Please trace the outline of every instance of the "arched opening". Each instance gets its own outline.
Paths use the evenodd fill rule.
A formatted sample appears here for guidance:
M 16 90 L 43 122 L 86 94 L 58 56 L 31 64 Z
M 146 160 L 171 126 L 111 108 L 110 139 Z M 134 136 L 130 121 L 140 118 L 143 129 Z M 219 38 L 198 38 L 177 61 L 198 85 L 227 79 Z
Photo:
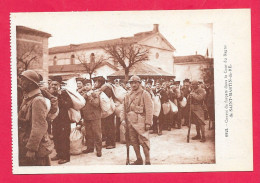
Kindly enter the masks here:
M 75 62 L 75 56 L 76 55 L 72 54 L 70 60 L 70 64 L 74 64 Z
M 54 56 L 53 59 L 53 65 L 57 65 L 57 56 Z

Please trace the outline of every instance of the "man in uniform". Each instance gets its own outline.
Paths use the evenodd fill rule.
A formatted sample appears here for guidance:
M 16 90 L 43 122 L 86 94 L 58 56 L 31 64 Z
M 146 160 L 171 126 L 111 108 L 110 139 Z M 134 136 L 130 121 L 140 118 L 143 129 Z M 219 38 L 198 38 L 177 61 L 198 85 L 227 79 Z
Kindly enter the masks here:
M 18 120 L 19 152 L 19 166 L 50 166 L 49 156 L 51 149 L 50 140 L 47 132 L 48 126 L 46 119 L 49 110 L 45 101 L 45 99 L 41 93 L 38 84 L 40 81 L 39 75 L 35 71 L 31 70 L 25 70 L 21 75 L 21 87 L 23 91 L 24 96 L 18 115 Z
M 101 112 L 99 96 L 100 93 L 92 91 L 92 84 L 91 80 L 87 79 L 83 81 L 86 91 L 83 95 L 86 101 L 86 102 L 85 106 L 81 109 L 81 113 L 84 120 L 84 124 L 86 132 L 86 135 L 87 149 L 82 152 L 85 153 L 90 153 L 94 152 L 94 145 L 96 148 L 96 152 L 98 157 L 102 157 L 101 149 L 102 151 L 102 143 L 101 122 Z
M 124 108 L 121 117 L 123 125 L 127 125 L 129 132 L 129 138 L 132 146 L 133 146 L 137 159 L 132 165 L 142 165 L 143 161 L 140 152 L 140 144 L 143 148 L 145 159 L 145 164 L 150 166 L 150 150 L 149 131 L 148 131 L 152 124 L 153 114 L 153 105 L 151 97 L 149 93 L 143 89 L 142 89 L 140 77 L 136 76 L 132 76 L 130 80 L 131 88 L 132 88 L 131 92 L 127 93 L 124 100 Z
M 57 163 L 62 164 L 66 163 L 70 161 L 70 141 L 71 123 L 70 119 L 68 115 L 68 110 L 73 107 L 72 102 L 72 101 L 67 93 L 64 89 L 61 89 L 62 78 L 59 76 L 55 76 L 52 81 L 51 86 L 52 95 L 56 96 L 58 99 L 59 113 L 57 117 L 53 120 L 53 136 L 54 144 L 56 151 L 57 155 L 50 160 L 54 161 L 59 160 Z
M 201 142 L 205 142 L 206 141 L 205 134 L 205 128 L 204 115 L 203 104 L 203 100 L 204 100 L 206 95 L 206 91 L 203 88 L 199 87 L 199 85 L 198 81 L 194 80 L 191 84 L 192 86 L 192 90 L 189 96 L 188 104 L 191 104 L 190 108 L 191 110 L 191 121 L 196 125 L 196 129 L 197 135 L 191 139 L 196 140 L 201 139 Z

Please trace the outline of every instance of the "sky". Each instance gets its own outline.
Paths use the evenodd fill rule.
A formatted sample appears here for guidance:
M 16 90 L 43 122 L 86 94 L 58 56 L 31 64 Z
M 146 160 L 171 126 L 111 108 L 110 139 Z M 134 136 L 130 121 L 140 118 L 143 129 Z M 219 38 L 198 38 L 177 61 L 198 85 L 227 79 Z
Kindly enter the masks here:
M 136 33 L 150 31 L 153 29 L 153 24 L 159 24 L 159 30 L 163 36 L 167 39 L 176 50 L 174 54 L 176 56 L 194 55 L 197 51 L 197 54 L 205 55 L 208 48 L 209 52 L 209 56 L 213 56 L 213 24 L 210 22 L 203 22 L 195 21 L 196 17 L 192 16 L 188 13 L 177 11 L 127 11 L 123 12 L 81 12 L 31 13 L 13 13 L 11 16 L 11 21 L 13 25 L 20 25 L 43 31 L 51 34 L 53 36 L 49 38 L 49 48 L 57 46 L 62 46 L 72 44 L 76 44 L 99 41 L 107 40 L 116 38 L 132 36 Z

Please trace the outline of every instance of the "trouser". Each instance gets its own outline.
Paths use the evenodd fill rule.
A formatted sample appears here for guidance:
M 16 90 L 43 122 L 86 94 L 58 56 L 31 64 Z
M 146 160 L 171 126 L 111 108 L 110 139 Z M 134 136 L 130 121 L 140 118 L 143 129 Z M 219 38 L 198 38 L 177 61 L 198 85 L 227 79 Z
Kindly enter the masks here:
M 160 133 L 162 130 L 162 120 L 159 120 L 159 117 L 155 116 L 153 116 L 153 124 L 152 128 L 153 126 L 153 131 L 154 133 L 158 133 L 158 129 Z
M 53 125 L 53 137 L 55 148 L 57 155 L 60 159 L 69 160 L 70 160 L 70 141 L 71 125 L 69 122 L 65 121 L 60 121 L 58 122 L 54 122 Z
M 37 157 L 36 155 L 35 160 L 32 161 L 25 157 L 19 158 L 19 166 L 50 166 L 50 161 L 49 156 L 41 157 Z
M 116 117 L 116 142 L 120 142 L 120 123 L 121 125 L 120 118 L 119 117 Z
M 114 122 L 115 114 L 113 114 L 111 115 L 106 118 L 102 119 L 102 140 L 103 138 L 106 142 L 106 146 L 115 146 L 115 124 Z
M 194 112 L 191 112 L 191 119 L 192 123 L 196 125 L 196 128 L 197 136 L 200 136 L 205 139 L 205 125 L 204 121 L 201 121 Z
M 96 148 L 96 152 L 101 152 L 102 146 L 102 142 L 101 125 L 101 119 L 98 119 L 94 120 L 86 120 L 84 124 L 85 125 L 86 137 L 86 144 L 88 149 L 94 149 L 94 145 Z
M 158 123 L 161 123 L 162 129 L 162 130 L 166 130 L 170 128 L 171 128 L 172 114 L 170 111 L 169 113 L 165 115 L 166 114 L 162 114 L 164 113 L 162 112 L 159 117 L 159 121 L 161 121 Z
M 149 144 L 149 139 L 147 139 L 141 135 L 130 125 L 128 126 L 129 130 L 129 137 L 131 144 L 133 147 L 135 151 L 137 159 L 139 160 L 143 160 L 142 159 L 140 151 L 140 144 L 143 148 L 143 150 L 145 157 L 145 162 L 150 163 L 150 149 L 147 145 L 147 140 Z

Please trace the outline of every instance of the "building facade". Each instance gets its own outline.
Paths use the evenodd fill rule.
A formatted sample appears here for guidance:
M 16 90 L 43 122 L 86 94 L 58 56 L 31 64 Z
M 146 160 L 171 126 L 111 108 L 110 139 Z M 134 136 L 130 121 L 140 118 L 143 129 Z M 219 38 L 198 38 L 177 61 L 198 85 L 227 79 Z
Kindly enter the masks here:
M 206 70 L 209 70 L 214 68 L 213 58 L 209 58 L 201 55 L 192 55 L 188 56 L 180 56 L 174 57 L 174 75 L 176 76 L 176 80 L 181 81 L 182 81 L 187 78 L 191 80 L 205 81 L 205 74 Z
M 36 71 L 42 75 L 44 81 L 47 81 L 48 77 L 48 61 L 49 57 L 48 48 L 48 38 L 51 37 L 51 34 L 37 30 L 22 26 L 17 26 L 16 29 L 16 39 L 17 61 L 17 73 L 19 74 L 23 71 L 28 69 L 32 69 Z
M 146 62 L 153 66 L 163 70 L 173 75 L 173 59 L 175 49 L 166 39 L 159 31 L 159 25 L 155 23 L 152 31 L 138 33 L 131 37 L 122 37 L 117 39 L 95 42 L 90 43 L 86 43 L 75 45 L 71 44 L 71 45 L 55 47 L 49 49 L 49 75 L 60 75 L 66 78 L 82 75 L 88 77 L 87 71 L 83 69 L 78 69 L 78 72 L 71 68 L 82 68 L 82 62 L 91 63 L 94 57 L 94 62 L 98 62 L 102 58 L 108 58 L 107 53 L 102 49 L 108 45 L 125 44 L 132 44 L 141 46 L 149 50 L 149 58 Z M 112 74 L 117 71 L 122 69 L 119 63 L 115 60 L 109 58 L 104 61 L 104 63 L 99 66 L 92 75 L 92 77 L 101 75 L 105 77 Z M 66 70 L 62 69 L 62 68 L 66 67 Z

